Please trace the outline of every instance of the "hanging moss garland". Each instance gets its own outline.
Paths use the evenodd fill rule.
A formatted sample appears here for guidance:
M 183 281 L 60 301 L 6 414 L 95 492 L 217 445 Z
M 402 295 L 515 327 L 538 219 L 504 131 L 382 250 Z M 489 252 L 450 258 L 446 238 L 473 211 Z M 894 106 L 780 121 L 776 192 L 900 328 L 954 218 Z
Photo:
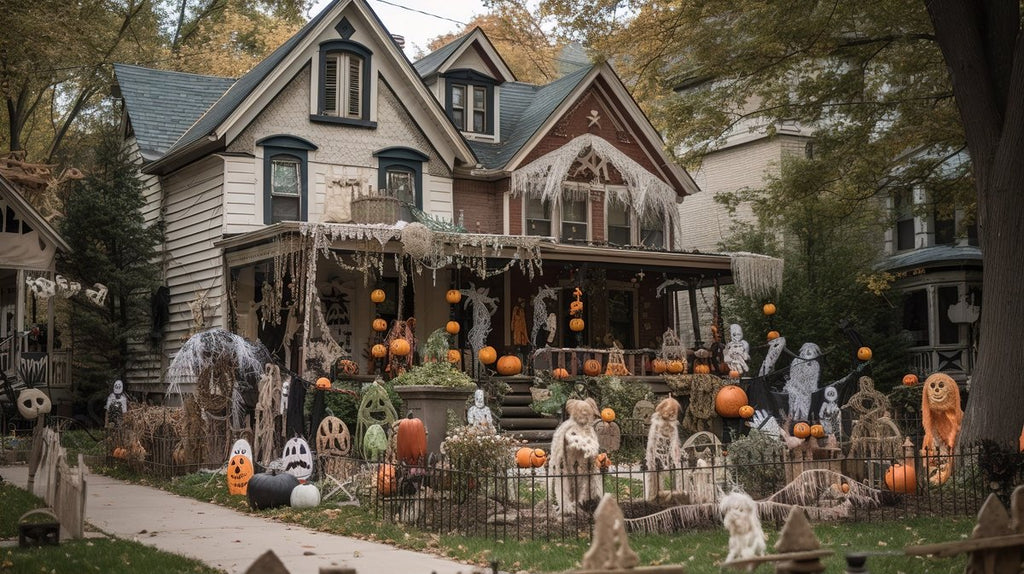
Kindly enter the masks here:
M 371 427 L 375 425 L 383 425 L 389 427 L 398 417 L 394 407 L 391 402 L 386 389 L 379 382 L 375 381 L 363 391 L 358 411 L 356 435 L 364 439 L 359 443 L 362 450 L 361 454 L 366 458 L 368 454 L 364 447 L 366 443 L 366 435 Z M 386 449 L 386 437 L 384 441 Z

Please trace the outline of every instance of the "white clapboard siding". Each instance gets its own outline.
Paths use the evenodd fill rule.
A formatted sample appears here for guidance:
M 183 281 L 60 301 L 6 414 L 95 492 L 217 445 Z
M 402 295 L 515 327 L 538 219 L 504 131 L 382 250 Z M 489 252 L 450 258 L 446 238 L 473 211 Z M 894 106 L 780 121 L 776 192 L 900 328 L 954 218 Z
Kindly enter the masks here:
M 145 203 L 142 209 L 143 218 L 146 225 L 151 225 L 159 220 L 160 216 L 161 198 L 161 191 L 160 182 L 158 176 L 149 174 L 145 174 L 140 171 L 138 174 L 139 178 L 143 185 L 142 192 Z M 125 140 L 124 146 L 133 162 L 137 166 L 141 168 L 144 160 L 139 152 L 137 141 L 134 137 L 130 137 Z
M 224 156 L 224 191 L 223 198 L 224 228 L 223 232 L 227 234 L 242 233 L 262 228 L 262 206 L 257 203 L 263 201 L 262 193 L 256 191 L 259 183 L 256 170 L 257 159 L 249 156 Z
M 430 215 L 448 220 L 453 220 L 453 183 L 451 179 L 443 177 L 439 177 L 425 174 L 423 178 L 424 188 L 423 208 L 426 213 Z

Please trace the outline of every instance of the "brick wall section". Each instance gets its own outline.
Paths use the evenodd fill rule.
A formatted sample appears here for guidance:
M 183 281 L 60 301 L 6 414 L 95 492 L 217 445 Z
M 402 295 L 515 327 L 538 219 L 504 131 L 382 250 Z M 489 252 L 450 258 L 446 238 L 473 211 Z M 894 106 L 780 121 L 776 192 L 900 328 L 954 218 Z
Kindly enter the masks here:
M 599 190 L 592 190 L 590 194 L 591 220 L 591 241 L 596 242 L 601 242 L 606 240 L 605 212 L 604 197 L 604 192 Z
M 521 197 L 510 197 L 509 202 L 509 233 L 512 235 L 519 235 L 523 234 L 523 206 Z
M 493 182 L 458 179 L 454 181 L 453 191 L 454 213 L 456 220 L 461 215 L 467 230 L 474 233 L 480 233 L 499 234 L 503 233 L 503 207 L 502 194 L 497 192 Z

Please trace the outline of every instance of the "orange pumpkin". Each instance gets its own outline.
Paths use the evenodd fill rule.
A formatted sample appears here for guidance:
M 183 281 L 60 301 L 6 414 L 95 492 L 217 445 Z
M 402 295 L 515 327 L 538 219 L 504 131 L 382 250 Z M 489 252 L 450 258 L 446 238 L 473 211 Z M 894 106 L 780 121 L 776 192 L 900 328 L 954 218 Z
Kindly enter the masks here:
M 399 460 L 410 465 L 420 464 L 424 461 L 427 453 L 427 443 L 426 430 L 422 420 L 414 417 L 410 413 L 408 417 L 399 421 L 396 436 L 396 453 Z
M 534 467 L 542 467 L 546 462 L 546 452 L 542 449 L 538 448 L 533 451 L 531 458 L 531 465 Z
M 377 473 L 377 488 L 381 495 L 388 496 L 395 493 L 396 487 L 395 467 L 391 464 L 381 464 Z
M 740 408 L 748 403 L 748 399 L 744 390 L 735 385 L 726 385 L 719 390 L 715 397 L 715 408 L 717 413 L 723 417 L 735 418 L 740 416 Z
M 377 332 L 382 332 L 387 330 L 388 326 L 386 320 L 382 318 L 377 318 L 373 320 L 372 325 L 373 330 Z
M 762 309 L 765 316 L 771 316 L 775 314 L 777 310 L 775 305 L 772 303 L 765 303 Z
M 767 340 L 770 341 L 776 339 L 780 337 L 780 333 L 775 330 L 773 330 L 768 332 L 767 336 Z
M 811 428 L 809 424 L 801 421 L 794 424 L 793 429 L 792 435 L 798 438 L 804 439 L 810 436 L 811 432 Z
M 123 447 L 115 447 L 112 454 L 113 458 L 123 459 L 127 458 L 127 454 L 128 454 L 127 450 Z
M 916 374 L 905 374 L 902 380 L 903 385 L 909 386 L 913 386 L 918 384 L 919 380 Z
M 740 377 L 740 372 L 736 370 L 730 370 L 728 374 L 730 379 L 739 379 Z
M 344 374 L 349 375 L 355 375 L 359 373 L 359 368 L 357 363 L 348 359 L 339 361 L 338 366 L 339 370 Z
M 859 348 L 857 352 L 857 358 L 861 361 L 867 361 L 871 360 L 872 356 L 872 350 L 868 347 L 864 346 Z
M 518 375 L 522 369 L 522 363 L 518 356 L 511 355 L 506 355 L 498 359 L 496 369 L 499 374 L 505 376 L 511 376 Z
M 456 349 L 450 349 L 447 353 L 447 359 L 449 363 L 459 363 L 461 360 L 461 352 Z
M 569 372 L 564 368 L 556 368 L 552 371 L 552 375 L 555 379 L 562 380 L 568 379 L 570 376 Z
M 652 371 L 656 374 L 661 374 L 666 372 L 668 366 L 665 360 L 661 359 L 654 359 L 651 364 Z
M 457 304 L 461 302 L 462 296 L 461 292 L 456 289 L 451 289 L 446 292 L 445 298 L 448 303 L 453 305 Z
M 609 423 L 614 421 L 616 417 L 615 411 L 609 407 L 607 407 L 603 409 L 602 408 L 600 416 L 603 421 Z
M 844 494 L 849 492 L 850 488 L 850 484 L 845 482 L 840 485 L 840 489 Z
M 752 417 L 755 413 L 755 409 L 750 405 L 744 405 L 739 408 L 738 413 L 740 417 L 747 419 Z
M 316 390 L 324 390 L 331 389 L 332 385 L 331 381 L 325 377 L 321 377 L 316 380 L 315 384 Z
M 381 303 L 385 301 L 386 297 L 385 292 L 381 289 L 374 289 L 370 295 L 371 301 L 375 303 Z
M 602 373 L 602 366 L 600 361 L 596 359 L 589 359 L 584 362 L 583 367 L 584 374 L 588 376 L 596 376 Z
M 710 374 L 710 366 L 706 364 L 699 364 L 695 365 L 693 370 L 694 374 Z
M 491 346 L 485 346 L 480 349 L 478 353 L 478 358 L 482 364 L 487 365 L 493 364 L 497 359 L 497 353 L 495 349 Z
M 515 461 L 518 468 L 529 468 L 533 467 L 532 461 L 534 449 L 527 447 L 522 447 L 515 453 Z
M 399 357 L 407 356 L 411 351 L 410 343 L 406 339 L 400 338 L 395 338 L 390 344 L 390 353 Z
M 569 325 L 570 329 L 574 332 L 578 332 L 582 331 L 585 327 L 585 323 L 583 319 L 578 317 L 570 320 L 570 324 Z
M 457 321 L 452 320 L 447 322 L 445 329 L 447 333 L 454 335 L 458 334 L 461 328 L 460 325 Z
M 904 464 L 896 463 L 887 470 L 884 477 L 884 481 L 889 490 L 899 493 L 912 494 L 917 491 L 916 471 L 913 464 Z
M 605 469 L 610 468 L 611 464 L 612 464 L 610 458 L 607 453 L 602 452 L 597 455 L 596 460 L 597 465 L 599 469 Z
M 683 362 L 679 360 L 672 360 L 667 363 L 666 368 L 667 372 L 671 374 L 680 374 L 685 370 L 685 366 Z
M 810 436 L 817 438 L 822 438 L 826 435 L 822 424 L 815 424 L 810 426 Z
M 583 309 L 583 305 L 582 301 L 577 300 L 571 302 L 569 307 L 570 313 L 574 315 L 581 313 Z
M 388 350 L 386 346 L 382 344 L 376 344 L 371 348 L 371 353 L 373 357 L 379 359 L 383 358 L 387 356 Z

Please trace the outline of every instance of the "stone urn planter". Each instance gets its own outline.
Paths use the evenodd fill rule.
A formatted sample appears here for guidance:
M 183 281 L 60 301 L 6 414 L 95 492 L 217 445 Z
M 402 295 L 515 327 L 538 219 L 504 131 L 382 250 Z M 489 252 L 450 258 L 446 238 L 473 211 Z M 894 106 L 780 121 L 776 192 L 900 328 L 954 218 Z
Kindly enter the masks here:
M 461 389 L 428 385 L 401 385 L 393 387 L 395 391 L 403 401 L 403 415 L 411 412 L 413 416 L 422 420 L 427 431 L 427 445 L 429 453 L 439 453 L 441 444 L 446 437 L 448 410 L 453 411 L 456 418 L 464 423 L 466 419 L 467 402 L 474 393 L 475 388 Z

